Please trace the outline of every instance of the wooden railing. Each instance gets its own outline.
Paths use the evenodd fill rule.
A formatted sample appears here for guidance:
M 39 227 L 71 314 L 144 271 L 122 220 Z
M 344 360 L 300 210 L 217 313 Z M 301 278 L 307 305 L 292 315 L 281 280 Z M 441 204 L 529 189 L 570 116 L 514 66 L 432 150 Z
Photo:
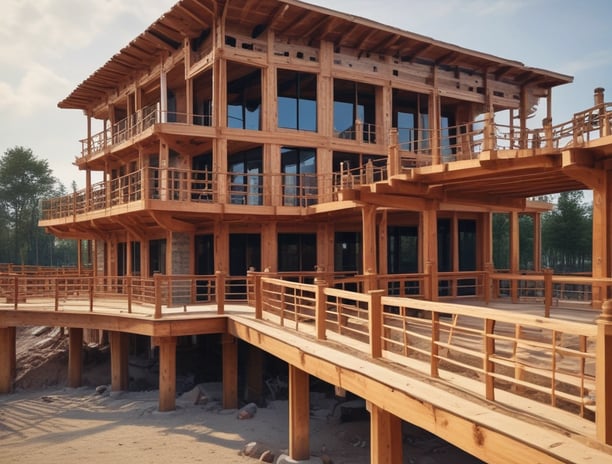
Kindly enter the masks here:
M 607 326 L 566 321 L 479 307 L 386 296 L 381 289 L 364 294 L 327 287 L 323 281 L 307 284 L 258 276 L 256 286 L 256 318 L 266 318 L 290 329 L 310 333 L 320 340 L 333 339 L 341 342 L 340 336 L 350 338 L 352 348 L 364 351 L 374 358 L 379 358 L 414 369 L 433 378 L 447 380 L 455 386 L 492 401 L 519 409 L 525 404 L 527 413 L 534 413 L 530 402 L 540 403 L 572 413 L 589 421 L 597 419 L 599 440 L 606 441 L 611 432 L 605 432 L 606 401 L 597 402 L 593 392 L 599 384 L 596 375 L 606 377 L 607 373 L 596 369 L 596 354 L 603 343 L 612 344 L 611 337 L 606 335 L 612 326 L 612 316 Z
M 250 303 L 255 309 L 255 318 L 271 318 L 283 327 L 309 333 L 320 339 L 347 337 L 352 340 L 351 345 L 366 352 L 371 356 L 416 369 L 424 375 L 445 380 L 487 400 L 514 407 L 517 396 L 570 412 L 590 421 L 597 417 L 598 434 L 612 442 L 612 432 L 605 428 L 605 401 L 597 401 L 593 391 L 606 392 L 612 388 L 606 381 L 611 366 L 595 366 L 612 347 L 612 301 L 606 302 L 599 327 L 592 323 L 583 323 L 468 305 L 427 301 L 421 295 L 430 283 L 428 276 L 421 274 L 362 276 L 320 272 L 302 273 L 284 273 L 281 278 L 271 277 L 271 273 L 250 272 L 248 276 L 204 275 L 104 276 L 52 273 L 45 275 L 38 269 L 21 268 L 22 273 L 0 273 L 0 306 L 7 310 L 82 311 L 144 315 L 158 319 L 203 304 L 215 303 L 217 314 L 223 314 L 226 303 Z M 555 284 L 572 285 L 585 283 L 582 276 L 559 278 Z M 483 279 L 487 286 L 497 279 L 511 280 L 522 276 L 493 274 Z M 380 285 L 387 288 L 366 292 L 360 291 L 366 286 Z M 418 298 L 402 297 L 402 291 Z M 595 284 L 611 284 L 611 278 L 606 280 Z M 551 272 L 545 278 L 553 282 Z M 462 279 L 461 275 L 444 277 Z

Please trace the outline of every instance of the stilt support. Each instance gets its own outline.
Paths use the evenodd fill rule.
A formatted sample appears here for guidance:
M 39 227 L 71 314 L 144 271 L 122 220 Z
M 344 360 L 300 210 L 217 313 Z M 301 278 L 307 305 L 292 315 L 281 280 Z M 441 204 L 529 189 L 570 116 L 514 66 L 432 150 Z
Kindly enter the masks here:
M 82 383 L 82 362 L 83 328 L 69 328 L 69 352 L 68 375 L 68 386 L 72 388 L 80 387 Z
M 258 403 L 262 401 L 264 395 L 262 390 L 264 382 L 263 376 L 264 366 L 264 358 L 262 350 L 252 345 L 248 345 L 247 362 L 247 390 L 246 399 L 249 401 Z
M 155 345 L 159 346 L 159 411 L 173 411 L 176 407 L 176 351 L 177 337 L 157 337 L 154 341 Z
M 297 460 L 306 460 L 310 458 L 309 429 L 310 429 L 309 396 L 309 375 L 295 366 L 289 365 L 289 454 L 292 459 Z
M 126 333 L 113 331 L 109 333 L 109 337 L 111 352 L 111 390 L 115 392 L 120 391 L 127 391 L 129 386 L 128 355 L 128 334 Z
M 16 370 L 16 327 L 2 327 L 0 330 L 0 394 L 12 393 Z
M 238 394 L 237 390 L 238 380 L 238 360 L 237 339 L 229 334 L 222 334 L 222 348 L 223 366 L 222 370 L 223 396 L 223 409 L 234 409 L 238 407 Z
M 368 403 L 368 408 L 370 412 L 370 419 L 371 423 L 370 428 L 371 454 L 370 462 L 394 464 L 401 464 L 403 457 L 401 426 L 401 420 L 396 416 L 382 409 L 371 403 Z

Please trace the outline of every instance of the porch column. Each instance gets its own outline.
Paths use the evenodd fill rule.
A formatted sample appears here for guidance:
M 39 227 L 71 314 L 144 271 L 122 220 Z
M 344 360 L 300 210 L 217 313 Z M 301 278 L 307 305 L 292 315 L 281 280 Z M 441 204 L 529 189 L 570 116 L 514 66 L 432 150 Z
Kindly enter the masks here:
M 437 301 L 439 296 L 438 289 L 438 257 L 437 234 L 437 213 L 435 204 L 429 202 L 433 204 L 428 205 L 428 209 L 422 211 L 421 216 L 420 239 L 422 244 L 421 248 L 422 254 L 420 261 L 420 271 L 426 273 L 429 280 L 424 283 L 425 287 L 422 292 L 427 300 L 433 301 Z
M 396 416 L 380 408 L 372 403 L 368 402 L 368 409 L 370 413 L 370 431 L 371 453 L 370 462 L 376 463 L 399 464 L 403 462 L 402 436 L 401 429 L 401 420 Z
M 229 334 L 222 334 L 222 377 L 223 395 L 222 400 L 224 409 L 234 409 L 238 407 L 238 394 L 237 390 L 238 380 L 238 358 L 237 339 Z
M 378 285 L 374 280 L 377 273 L 377 244 L 376 221 L 376 205 L 365 205 L 362 209 L 363 264 L 363 273 L 366 278 L 364 285 L 364 292 L 377 289 Z
M 13 388 L 13 383 L 15 378 L 16 364 L 16 327 L 0 327 L 0 394 L 4 394 L 12 392 Z
M 255 346 L 249 344 L 248 348 L 247 359 L 247 391 L 246 395 L 247 401 L 261 402 L 263 396 L 264 358 L 262 350 Z
M 592 274 L 594 279 L 611 277 L 612 251 L 611 237 L 609 232 L 612 226 L 612 178 L 612 171 L 605 171 L 593 189 L 593 199 L 592 266 Z M 603 302 L 610 297 L 610 291 L 606 286 L 593 284 L 592 308 L 600 308 Z
M 519 249 L 520 237 L 519 214 L 515 211 L 510 212 L 510 225 L 509 237 L 510 242 L 509 247 L 510 258 L 509 256 L 510 269 L 510 273 L 515 275 L 519 273 L 520 261 L 520 253 Z M 515 279 L 511 279 L 511 298 L 513 303 L 518 303 L 518 283 Z
M 81 386 L 82 382 L 82 356 L 83 334 L 83 328 L 69 328 L 69 351 L 68 374 L 68 386 L 72 388 L 77 388 Z
M 541 220 L 542 214 L 538 212 L 533 213 L 533 254 L 534 272 L 541 272 L 542 268 L 542 257 L 541 226 Z
M 159 404 L 158 409 L 162 412 L 175 410 L 176 406 L 176 349 L 177 337 L 155 337 L 155 343 L 159 348 Z
M 300 369 L 292 365 L 289 365 L 289 454 L 292 460 L 307 460 L 310 456 L 309 431 L 309 419 L 310 415 L 309 406 L 309 375 Z
M 109 337 L 111 353 L 111 391 L 127 391 L 129 384 L 128 361 L 128 333 L 112 331 L 109 333 Z

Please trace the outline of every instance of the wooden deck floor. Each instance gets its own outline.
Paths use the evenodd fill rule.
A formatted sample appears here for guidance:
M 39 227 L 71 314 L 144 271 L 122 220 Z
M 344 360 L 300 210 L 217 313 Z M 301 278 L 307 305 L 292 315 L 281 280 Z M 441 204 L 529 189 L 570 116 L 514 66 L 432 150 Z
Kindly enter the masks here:
M 595 441 L 595 423 L 517 395 L 499 392 L 494 403 L 483 400 L 478 391 L 482 384 L 444 371 L 436 380 L 429 376 L 429 365 L 414 359 L 390 356 L 385 359 L 373 359 L 368 354 L 368 346 L 352 338 L 330 332 L 325 340 L 316 340 L 314 325 L 300 324 L 300 331 L 281 327 L 273 314 L 265 314 L 264 319 L 255 319 L 255 309 L 245 304 L 225 304 L 223 315 L 217 314 L 217 305 L 209 304 L 163 309 L 163 318 L 154 320 L 152 307 L 144 305 L 133 305 L 130 314 L 116 300 L 96 300 L 93 313 L 89 311 L 89 301 L 73 302 L 55 312 L 52 301 L 42 300 L 21 303 L 16 311 L 9 303 L 0 304 L 0 326 L 42 325 L 101 329 L 155 336 L 174 336 L 213 333 L 228 333 L 269 353 L 329 383 L 343 388 L 407 421 L 427 430 L 487 462 L 531 462 L 536 455 L 539 462 L 601 463 L 612 462 L 612 450 Z M 597 313 L 593 311 L 558 308 L 552 316 L 594 323 Z M 539 306 L 498 304 L 498 308 L 533 314 L 542 314 Z

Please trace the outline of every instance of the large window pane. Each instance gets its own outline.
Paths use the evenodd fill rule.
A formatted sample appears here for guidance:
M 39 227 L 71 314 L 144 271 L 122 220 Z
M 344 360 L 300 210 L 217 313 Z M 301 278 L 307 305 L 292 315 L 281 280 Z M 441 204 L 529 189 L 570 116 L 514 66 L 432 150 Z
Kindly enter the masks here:
M 316 91 L 317 83 L 315 74 L 284 70 L 279 70 L 277 78 L 278 84 L 278 123 L 279 127 L 299 130 L 317 131 L 317 95 Z
M 293 148 L 285 147 L 281 149 L 281 167 L 283 175 L 283 205 L 288 206 L 307 206 L 315 203 L 317 194 L 316 161 L 316 154 L 314 149 L 310 148 Z

